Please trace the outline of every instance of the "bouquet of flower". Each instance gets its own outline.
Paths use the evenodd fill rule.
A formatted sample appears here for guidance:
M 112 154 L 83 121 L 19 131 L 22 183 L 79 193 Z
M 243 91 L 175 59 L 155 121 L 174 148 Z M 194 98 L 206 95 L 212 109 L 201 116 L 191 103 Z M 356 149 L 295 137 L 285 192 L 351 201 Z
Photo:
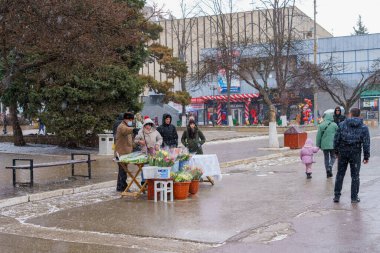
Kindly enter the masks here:
M 134 152 L 132 153 L 120 156 L 119 159 L 121 162 L 126 163 L 134 163 L 136 164 L 141 163 L 141 164 L 149 162 L 148 161 L 148 157 L 144 154 L 140 152 Z
M 184 169 L 191 174 L 193 178 L 193 180 L 200 180 L 203 174 L 204 173 L 202 169 L 198 167 L 189 167 L 189 166 Z
M 171 173 L 171 177 L 174 181 L 175 182 L 191 182 L 193 177 L 189 172 L 183 171 L 182 171 L 175 173 Z
M 152 166 L 165 167 L 170 167 L 174 165 L 174 160 L 167 151 L 163 150 L 159 150 L 155 155 L 155 156 L 151 158 L 150 163 Z
M 180 154 L 177 156 L 177 160 L 181 162 L 186 161 L 188 161 L 190 158 L 190 154 L 186 153 L 181 153 L 183 154 Z

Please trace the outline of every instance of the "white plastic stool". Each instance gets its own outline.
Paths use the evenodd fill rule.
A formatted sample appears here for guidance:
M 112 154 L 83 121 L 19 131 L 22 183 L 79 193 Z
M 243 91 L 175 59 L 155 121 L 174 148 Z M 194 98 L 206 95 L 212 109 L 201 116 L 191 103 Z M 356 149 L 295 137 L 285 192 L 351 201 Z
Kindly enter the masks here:
M 166 202 L 167 202 L 167 194 L 170 193 L 170 200 L 172 203 L 174 198 L 173 189 L 173 180 L 164 180 L 166 181 L 156 180 L 158 181 L 154 181 L 154 202 L 157 202 L 157 194 L 160 193 L 160 200 Z

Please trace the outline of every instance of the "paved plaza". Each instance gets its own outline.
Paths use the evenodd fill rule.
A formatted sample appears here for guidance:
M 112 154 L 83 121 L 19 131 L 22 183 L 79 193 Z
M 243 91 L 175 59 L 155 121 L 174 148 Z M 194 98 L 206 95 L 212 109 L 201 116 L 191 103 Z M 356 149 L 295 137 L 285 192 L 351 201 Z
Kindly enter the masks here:
M 97 160 L 94 170 L 94 180 L 68 179 L 62 183 L 58 179 L 68 177 L 70 170 L 64 167 L 52 178 L 48 177 L 49 172 L 37 172 L 37 187 L 32 194 L 29 189 L 18 189 L 11 191 L 9 175 L 2 175 L 2 187 L 8 194 L 2 193 L 0 202 L 22 197 L 26 195 L 34 196 L 35 201 L 2 207 L 0 211 L 0 252 L 281 252 L 327 252 L 380 252 L 378 244 L 380 233 L 378 228 L 380 200 L 377 196 L 380 185 L 380 173 L 378 166 L 380 159 L 378 155 L 380 134 L 377 129 L 372 131 L 372 156 L 369 164 L 362 167 L 360 196 L 363 202 L 354 205 L 350 203 L 350 181 L 349 172 L 345 180 L 341 202 L 337 204 L 332 203 L 333 179 L 326 179 L 323 163 L 323 154 L 319 151 L 313 169 L 313 179 L 306 180 L 303 166 L 299 161 L 298 151 L 269 151 L 260 149 L 268 141 L 265 136 L 248 137 L 244 139 L 216 140 L 207 144 L 204 149 L 208 153 L 217 153 L 222 165 L 222 180 L 216 182 L 215 186 L 203 183 L 198 194 L 186 200 L 167 203 L 149 201 L 144 197 L 137 199 L 121 198 L 111 184 L 116 178 L 116 167 L 108 157 L 97 156 L 95 150 L 93 153 Z M 76 188 L 78 193 L 37 200 L 39 194 L 47 194 L 63 188 Z M 27 155 L 43 161 L 57 157 L 52 154 L 38 154 L 31 152 Z M 2 161 L 9 162 L 13 154 L 1 153 Z M 226 161 L 239 160 L 242 162 L 229 165 Z M 51 184 L 47 183 L 52 179 L 57 179 L 57 183 Z M 234 153 L 237 148 L 241 149 L 240 156 Z M 314 139 L 315 131 L 308 135 Z M 229 151 L 234 159 L 228 159 Z

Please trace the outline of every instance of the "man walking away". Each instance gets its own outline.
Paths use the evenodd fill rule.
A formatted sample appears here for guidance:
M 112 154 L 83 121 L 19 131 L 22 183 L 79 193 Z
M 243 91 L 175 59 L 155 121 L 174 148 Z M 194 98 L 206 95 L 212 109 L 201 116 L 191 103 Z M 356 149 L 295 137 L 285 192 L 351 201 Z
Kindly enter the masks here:
M 324 161 L 327 177 L 328 178 L 333 177 L 332 168 L 336 159 L 334 149 L 334 137 L 338 128 L 337 124 L 333 121 L 333 117 L 332 114 L 326 114 L 326 115 L 323 122 L 318 126 L 318 130 L 316 138 L 316 146 L 323 150 L 324 157 Z
M 345 116 L 341 114 L 341 108 L 338 106 L 337 106 L 334 111 L 334 121 L 339 127 L 339 124 L 345 120 L 346 118 Z
M 361 150 L 363 149 L 364 156 L 363 163 L 367 164 L 370 157 L 370 139 L 368 127 L 363 124 L 363 120 L 359 118 L 360 114 L 360 109 L 356 108 L 352 108 L 350 111 L 350 117 L 341 123 L 334 138 L 334 148 L 338 158 L 338 172 L 336 178 L 334 192 L 334 201 L 335 203 L 339 202 L 344 178 L 348 164 L 350 164 L 351 176 L 351 203 L 357 203 L 361 201 L 358 196 L 360 181 L 359 177 L 361 162 Z

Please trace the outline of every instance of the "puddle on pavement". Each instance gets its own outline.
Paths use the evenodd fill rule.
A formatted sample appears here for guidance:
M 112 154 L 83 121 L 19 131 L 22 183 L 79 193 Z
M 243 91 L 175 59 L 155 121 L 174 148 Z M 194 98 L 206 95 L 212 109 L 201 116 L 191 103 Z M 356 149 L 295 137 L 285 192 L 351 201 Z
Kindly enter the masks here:
M 347 210 L 328 209 L 327 209 L 322 209 L 324 210 L 309 210 L 304 212 L 297 215 L 296 218 L 307 217 L 305 218 L 320 217 L 326 215 L 328 215 L 334 213 L 347 212 Z
M 272 225 L 263 227 L 256 229 L 248 236 L 240 240 L 241 242 L 246 243 L 253 243 L 251 242 L 262 243 L 267 244 L 276 241 L 284 240 L 296 232 L 295 231 L 292 227 L 292 223 L 277 223 Z
M 239 169 L 232 169 L 234 170 L 230 170 L 229 173 L 231 174 L 242 173 L 249 172 L 249 170 Z

